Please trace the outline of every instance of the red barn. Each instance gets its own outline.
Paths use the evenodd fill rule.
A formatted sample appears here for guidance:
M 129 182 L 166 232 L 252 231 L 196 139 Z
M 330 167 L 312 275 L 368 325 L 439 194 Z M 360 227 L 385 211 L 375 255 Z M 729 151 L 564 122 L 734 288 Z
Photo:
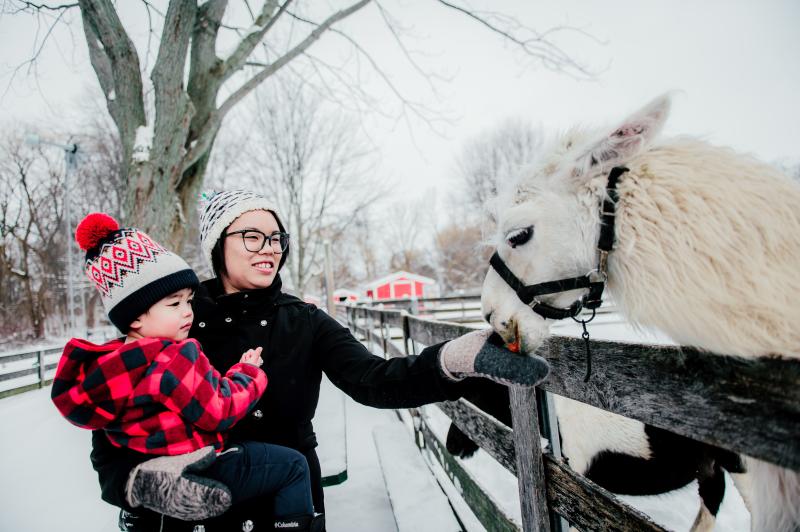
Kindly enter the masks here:
M 417 298 L 434 297 L 437 286 L 433 279 L 423 276 L 403 271 L 399 271 L 367 284 L 365 288 L 366 292 L 366 297 L 376 301 L 416 297 Z

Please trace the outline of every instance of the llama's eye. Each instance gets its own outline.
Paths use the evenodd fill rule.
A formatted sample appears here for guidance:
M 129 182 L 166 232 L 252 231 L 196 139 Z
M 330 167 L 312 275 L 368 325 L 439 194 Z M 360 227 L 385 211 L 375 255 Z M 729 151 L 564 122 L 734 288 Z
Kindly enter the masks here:
M 506 237 L 508 244 L 513 248 L 523 245 L 529 241 L 533 235 L 533 226 L 528 226 L 528 227 L 511 231 Z

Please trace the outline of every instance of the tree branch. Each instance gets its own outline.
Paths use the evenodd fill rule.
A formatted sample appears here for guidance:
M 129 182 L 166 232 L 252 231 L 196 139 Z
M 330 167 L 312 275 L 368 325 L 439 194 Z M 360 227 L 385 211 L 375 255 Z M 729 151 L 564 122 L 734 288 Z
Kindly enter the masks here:
M 267 0 L 264 4 L 260 13 L 254 20 L 254 24 L 244 37 L 232 54 L 224 62 L 222 69 L 223 82 L 228 79 L 241 68 L 246 60 L 261 41 L 266 34 L 274 25 L 292 1 L 293 0 L 286 0 L 280 7 L 278 0 Z
M 135 47 L 125 31 L 111 0 L 80 0 L 81 13 L 91 61 L 106 96 L 108 109 L 118 129 L 128 164 L 134 143 L 137 128 L 146 123 L 139 59 Z M 113 100 L 108 96 L 113 92 Z
M 39 11 L 44 10 L 54 11 L 67 10 L 79 6 L 79 3 L 64 4 L 53 6 L 48 5 L 44 4 L 37 4 L 33 2 L 28 1 L 18 0 L 22 6 L 17 12 L 31 9 Z
M 343 10 L 334 13 L 321 23 L 301 42 L 245 83 L 233 93 L 229 97 L 219 108 L 219 115 L 224 116 L 228 111 L 262 82 L 296 57 L 302 53 L 334 24 L 339 21 L 348 17 L 368 4 L 372 0 L 360 0 L 360 1 Z
M 167 10 L 157 59 L 151 77 L 153 82 L 155 97 L 155 112 L 153 146 L 153 150 L 162 150 L 167 153 L 163 161 L 181 161 L 181 156 L 193 109 L 183 86 L 184 68 L 194 25 L 197 8 L 195 1 L 171 0 Z M 170 168 L 172 183 L 178 183 L 183 166 L 179 164 L 174 168 Z
M 490 22 L 485 15 L 483 16 L 472 10 L 452 3 L 445 0 L 436 0 L 442 5 L 459 12 L 474 20 L 488 29 L 515 44 L 525 53 L 539 59 L 546 67 L 561 70 L 571 69 L 580 76 L 590 77 L 592 74 L 586 68 L 575 61 L 561 49 L 545 38 L 552 30 L 543 35 L 535 34 L 533 38 L 522 39 L 508 31 Z

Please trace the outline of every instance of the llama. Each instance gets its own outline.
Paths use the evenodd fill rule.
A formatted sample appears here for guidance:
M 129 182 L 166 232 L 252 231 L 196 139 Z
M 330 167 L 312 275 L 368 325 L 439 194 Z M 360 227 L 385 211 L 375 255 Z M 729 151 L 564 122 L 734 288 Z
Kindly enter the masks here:
M 617 186 L 614 247 L 607 257 L 607 286 L 626 318 L 636 326 L 660 329 L 680 344 L 737 357 L 779 356 L 800 359 L 800 306 L 796 303 L 800 293 L 800 186 L 777 170 L 750 157 L 691 138 L 658 139 L 669 112 L 671 100 L 666 94 L 647 105 L 610 130 L 597 132 L 574 129 L 561 136 L 529 172 L 516 181 L 503 184 L 497 198 L 498 254 L 507 266 L 526 286 L 586 274 L 598 266 L 599 211 L 605 199 L 609 172 L 615 167 L 627 167 Z M 610 449 L 645 458 L 650 451 L 644 425 L 556 396 L 556 409 L 563 437 L 563 450 L 574 470 L 585 473 L 599 454 Z M 746 475 L 734 477 L 751 513 L 751 530 L 790 531 L 800 529 L 800 474 L 745 456 Z M 519 342 L 522 352 L 534 352 L 548 333 L 549 323 L 521 301 L 496 270 L 490 269 L 483 284 L 482 307 L 488 322 L 510 344 Z M 564 308 L 574 302 L 586 290 L 572 290 L 539 298 L 543 304 Z M 605 428 L 589 438 L 568 439 L 567 434 L 587 424 Z M 713 526 L 712 512 L 702 506 L 695 529 Z

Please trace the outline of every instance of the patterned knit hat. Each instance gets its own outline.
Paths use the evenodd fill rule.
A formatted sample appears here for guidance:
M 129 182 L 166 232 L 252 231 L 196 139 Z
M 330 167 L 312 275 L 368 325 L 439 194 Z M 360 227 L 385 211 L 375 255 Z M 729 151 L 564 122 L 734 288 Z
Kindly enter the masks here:
M 263 196 L 249 191 L 241 190 L 229 190 L 231 191 L 203 193 L 200 209 L 200 236 L 202 252 L 209 264 L 212 264 L 212 250 L 223 233 L 237 218 L 246 212 L 256 210 L 266 210 L 273 214 L 281 231 L 286 231 L 273 203 Z M 289 253 L 288 247 L 284 252 L 279 262 L 278 269 L 282 267 Z
M 100 293 L 103 304 L 110 320 L 121 332 L 127 333 L 132 322 L 162 298 L 184 288 L 196 288 L 199 284 L 196 274 L 182 258 L 164 248 L 144 233 L 135 228 L 121 228 L 115 219 L 105 213 L 91 213 L 82 220 L 76 229 L 76 239 L 81 249 L 86 251 L 86 272 Z

